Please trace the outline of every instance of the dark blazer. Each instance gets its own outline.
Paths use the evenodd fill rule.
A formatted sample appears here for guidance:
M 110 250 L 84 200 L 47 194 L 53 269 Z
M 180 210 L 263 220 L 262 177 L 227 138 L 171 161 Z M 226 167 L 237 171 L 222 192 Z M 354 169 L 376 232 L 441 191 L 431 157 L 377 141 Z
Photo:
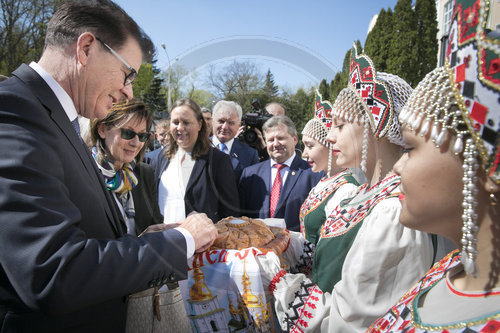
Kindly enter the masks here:
M 136 234 L 138 235 L 150 225 L 163 223 L 163 217 L 160 212 L 158 204 L 158 189 L 155 176 L 154 171 L 150 165 L 143 163 L 137 163 L 134 169 L 134 172 L 139 180 L 137 185 L 133 188 L 132 193 L 135 211 L 135 225 Z
M 293 160 L 287 177 L 282 189 L 275 213 L 275 218 L 284 218 L 288 229 L 294 231 L 300 231 L 299 216 L 300 207 L 308 195 L 310 190 L 315 186 L 322 177 L 323 173 L 313 173 L 308 163 L 300 158 L 298 154 Z M 270 207 L 271 169 L 269 160 L 267 160 L 251 166 L 244 169 L 239 184 L 239 191 L 242 215 L 257 218 L 270 218 Z
M 156 159 L 157 159 L 162 150 L 162 148 L 161 147 L 151 151 L 150 151 L 146 153 L 143 162 L 149 164 L 149 165 L 153 165 L 156 163 Z
M 185 207 L 186 215 L 194 211 L 206 214 L 215 223 L 221 219 L 230 216 L 239 216 L 239 212 L 240 206 L 237 187 L 229 156 L 215 148 L 210 147 L 209 153 L 201 156 L 196 160 L 185 191 Z M 167 168 L 169 164 L 169 160 L 164 154 L 160 154 L 154 167 L 158 184 L 162 174 Z
M 53 92 L 34 70 L 23 64 L 13 73 L 13 77 L 0 84 L 0 199 L 0 332 L 123 332 L 125 325 L 126 295 L 187 276 L 186 241 L 180 232 L 173 230 L 148 234 L 141 238 L 125 235 L 111 197 L 105 187 L 101 176 L 87 148 L 82 144 L 65 112 Z
M 243 143 L 236 138 L 235 138 L 232 145 L 231 150 L 229 153 L 236 178 L 237 181 L 239 181 L 244 168 L 259 162 L 258 154 L 256 150 Z

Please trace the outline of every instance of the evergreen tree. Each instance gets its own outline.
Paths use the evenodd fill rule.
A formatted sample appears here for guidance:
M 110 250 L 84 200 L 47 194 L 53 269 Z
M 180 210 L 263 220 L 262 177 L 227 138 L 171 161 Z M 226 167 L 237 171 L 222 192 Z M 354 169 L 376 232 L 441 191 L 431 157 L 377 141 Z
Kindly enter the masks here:
M 323 99 L 323 100 L 327 100 L 329 97 L 330 87 L 328 83 L 327 83 L 325 79 L 323 79 L 320 83 L 318 90 L 321 95 Z
M 337 72 L 332 82 L 330 87 L 329 100 L 333 103 L 337 96 L 339 92 L 347 86 L 350 69 L 350 59 L 352 47 L 346 52 L 343 63 L 342 70 L 341 72 Z M 358 53 L 362 53 L 363 49 L 359 40 L 355 41 Z
M 164 80 L 160 75 L 162 71 L 155 66 L 156 60 L 152 60 L 154 62 L 141 65 L 138 76 L 134 82 L 133 91 L 135 96 L 146 104 L 150 112 L 154 112 L 157 119 L 166 116 L 165 110 L 167 112 L 166 98 L 163 87 L 162 88 Z
M 417 82 L 423 79 L 425 75 L 435 68 L 437 64 L 438 42 L 436 37 L 438 32 L 437 21 L 437 14 L 434 0 L 416 0 L 415 10 L 417 17 L 417 27 L 418 37 L 416 46 L 417 50 L 417 61 L 418 67 L 417 78 Z
M 393 31 L 393 26 L 392 19 L 393 13 L 390 8 L 386 11 L 385 9 L 381 9 L 374 26 L 366 38 L 364 51 L 372 60 L 375 66 L 378 71 L 387 71 L 387 61 L 389 57 L 389 47 L 391 43 Z
M 416 15 L 412 8 L 412 0 L 398 0 L 394 8 L 393 21 L 393 28 L 392 39 L 390 43 L 387 64 L 387 72 L 398 75 L 405 80 L 413 87 L 419 82 L 418 77 L 417 50 L 416 46 L 418 38 L 417 31 L 417 20 Z
M 265 78 L 263 90 L 265 94 L 266 94 L 270 97 L 275 97 L 278 93 L 279 90 L 274 81 L 274 77 L 269 68 L 268 70 Z

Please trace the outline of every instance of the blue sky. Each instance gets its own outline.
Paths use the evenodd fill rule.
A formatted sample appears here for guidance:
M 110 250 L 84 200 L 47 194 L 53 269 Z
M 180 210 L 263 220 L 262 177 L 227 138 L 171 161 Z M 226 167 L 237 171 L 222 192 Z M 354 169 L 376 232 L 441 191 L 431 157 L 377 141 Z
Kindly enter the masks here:
M 252 60 L 264 74 L 269 67 L 278 86 L 293 89 L 300 87 L 315 86 L 321 78 L 331 79 L 335 72 L 340 69 L 346 51 L 351 47 L 354 40 L 359 39 L 364 43 L 370 21 L 382 8 L 393 8 L 397 0 L 320 0 L 316 1 L 276 0 L 255 0 L 251 1 L 231 0 L 186 0 L 182 1 L 154 0 L 116 0 L 139 24 L 152 39 L 156 46 L 158 55 L 157 66 L 166 71 L 169 63 L 161 44 L 165 44 L 171 63 L 181 64 L 190 70 L 194 68 L 201 78 L 209 65 L 223 66 L 235 61 Z

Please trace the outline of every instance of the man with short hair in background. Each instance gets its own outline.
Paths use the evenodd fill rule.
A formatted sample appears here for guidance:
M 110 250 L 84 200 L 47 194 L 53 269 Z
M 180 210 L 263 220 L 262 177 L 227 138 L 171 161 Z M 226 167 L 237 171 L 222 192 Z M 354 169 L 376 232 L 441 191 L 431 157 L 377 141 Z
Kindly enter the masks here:
M 242 109 L 240 105 L 234 102 L 222 100 L 215 104 L 213 111 L 213 130 L 214 134 L 211 139 L 213 144 L 223 152 L 230 156 L 237 183 L 244 168 L 259 162 L 257 151 L 254 149 L 241 142 L 235 137 L 241 125 Z
M 152 151 L 146 153 L 144 158 L 144 162 L 153 166 L 162 150 L 168 145 L 168 136 L 170 121 L 168 118 L 163 118 L 158 121 L 155 126 L 155 137 L 160 145 L 160 147 Z
M 269 159 L 244 169 L 240 179 L 239 188 L 242 215 L 257 218 L 284 218 L 287 228 L 293 231 L 300 231 L 299 216 L 299 211 L 311 188 L 315 186 L 322 177 L 322 173 L 313 173 L 308 163 L 301 158 L 295 151 L 295 146 L 298 140 L 297 131 L 292 121 L 286 116 L 275 116 L 266 121 L 263 127 Z

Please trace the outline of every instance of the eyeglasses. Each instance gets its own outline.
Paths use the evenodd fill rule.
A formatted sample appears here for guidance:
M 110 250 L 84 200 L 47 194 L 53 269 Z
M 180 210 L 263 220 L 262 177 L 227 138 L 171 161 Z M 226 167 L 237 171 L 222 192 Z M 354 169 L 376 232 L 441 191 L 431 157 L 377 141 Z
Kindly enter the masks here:
M 125 65 L 130 72 L 130 73 L 126 74 L 124 81 L 124 86 L 126 86 L 132 84 L 137 76 L 137 73 L 135 69 L 131 66 L 116 52 L 108 45 L 101 40 L 100 38 L 96 37 L 97 40 L 101 43 L 116 57 Z
M 128 129 L 120 128 L 121 133 L 120 134 L 121 138 L 127 140 L 131 140 L 137 135 L 138 138 L 140 142 L 146 142 L 150 137 L 150 133 L 146 132 L 142 133 L 136 133 L 135 131 Z

